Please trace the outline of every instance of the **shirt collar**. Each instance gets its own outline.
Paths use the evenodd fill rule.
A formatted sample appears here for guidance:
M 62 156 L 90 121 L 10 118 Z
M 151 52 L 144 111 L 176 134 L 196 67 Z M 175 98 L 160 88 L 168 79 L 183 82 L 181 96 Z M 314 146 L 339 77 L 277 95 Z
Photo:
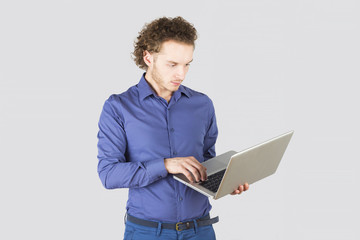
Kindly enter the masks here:
M 191 93 L 185 86 L 181 85 L 180 85 L 179 89 L 174 93 L 172 97 L 174 97 L 175 101 L 178 101 L 182 95 L 184 95 L 189 98 L 191 97 Z
M 145 79 L 145 73 L 144 73 L 141 78 L 140 81 L 137 86 L 138 87 L 139 95 L 140 99 L 143 100 L 147 97 L 151 95 L 157 96 L 156 95 L 156 94 L 150 86 Z
M 140 81 L 137 86 L 138 87 L 139 95 L 140 99 L 143 100 L 149 96 L 152 95 L 157 96 L 157 95 L 153 90 L 147 81 L 146 82 L 145 75 L 147 73 L 144 73 L 141 78 Z M 178 101 L 182 95 L 183 93 L 186 97 L 190 98 L 192 95 L 190 91 L 185 87 L 181 85 L 180 85 L 179 89 L 174 93 L 172 97 L 173 97 L 175 101 Z

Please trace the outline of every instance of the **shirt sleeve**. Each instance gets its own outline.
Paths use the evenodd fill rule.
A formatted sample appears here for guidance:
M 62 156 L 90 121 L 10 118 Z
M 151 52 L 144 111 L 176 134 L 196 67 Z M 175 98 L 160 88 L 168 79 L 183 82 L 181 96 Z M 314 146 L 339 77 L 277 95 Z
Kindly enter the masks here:
M 218 134 L 218 130 L 216 120 L 215 110 L 212 102 L 209 98 L 210 103 L 209 106 L 209 123 L 207 132 L 204 139 L 204 161 L 205 161 L 216 156 L 215 148 L 215 144 L 217 139 Z
M 126 146 L 127 148 L 126 133 L 124 127 L 124 120 L 121 113 L 113 107 L 113 95 L 105 102 L 100 116 L 98 138 L 98 173 L 104 187 L 108 189 L 121 188 L 127 188 L 144 187 L 158 180 L 167 176 L 167 172 L 164 165 L 164 158 L 154 159 L 142 162 L 126 162 Z

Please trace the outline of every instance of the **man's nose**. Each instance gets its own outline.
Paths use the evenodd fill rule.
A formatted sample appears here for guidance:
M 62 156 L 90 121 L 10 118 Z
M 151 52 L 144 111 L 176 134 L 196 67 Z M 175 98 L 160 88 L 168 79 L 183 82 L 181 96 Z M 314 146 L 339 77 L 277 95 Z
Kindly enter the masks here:
M 186 67 L 179 67 L 177 70 L 176 76 L 177 78 L 182 80 L 184 79 L 187 72 Z

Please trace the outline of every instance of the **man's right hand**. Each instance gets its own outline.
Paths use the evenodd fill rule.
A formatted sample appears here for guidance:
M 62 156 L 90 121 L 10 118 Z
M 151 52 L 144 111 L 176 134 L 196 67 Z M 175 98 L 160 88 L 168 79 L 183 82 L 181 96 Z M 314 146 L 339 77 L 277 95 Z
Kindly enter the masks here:
M 195 158 L 191 156 L 190 157 L 186 157 L 168 158 L 164 159 L 164 161 L 165 167 L 168 172 L 168 173 L 175 174 L 181 173 L 185 175 L 191 183 L 192 182 L 197 181 L 195 182 L 204 181 L 207 179 L 206 168 Z

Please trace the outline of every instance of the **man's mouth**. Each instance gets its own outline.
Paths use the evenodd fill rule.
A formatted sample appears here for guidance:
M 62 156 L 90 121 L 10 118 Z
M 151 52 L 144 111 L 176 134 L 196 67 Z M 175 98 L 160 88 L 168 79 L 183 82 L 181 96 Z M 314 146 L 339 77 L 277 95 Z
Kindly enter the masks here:
M 181 81 L 171 81 L 172 84 L 176 86 L 179 86 L 181 83 Z

